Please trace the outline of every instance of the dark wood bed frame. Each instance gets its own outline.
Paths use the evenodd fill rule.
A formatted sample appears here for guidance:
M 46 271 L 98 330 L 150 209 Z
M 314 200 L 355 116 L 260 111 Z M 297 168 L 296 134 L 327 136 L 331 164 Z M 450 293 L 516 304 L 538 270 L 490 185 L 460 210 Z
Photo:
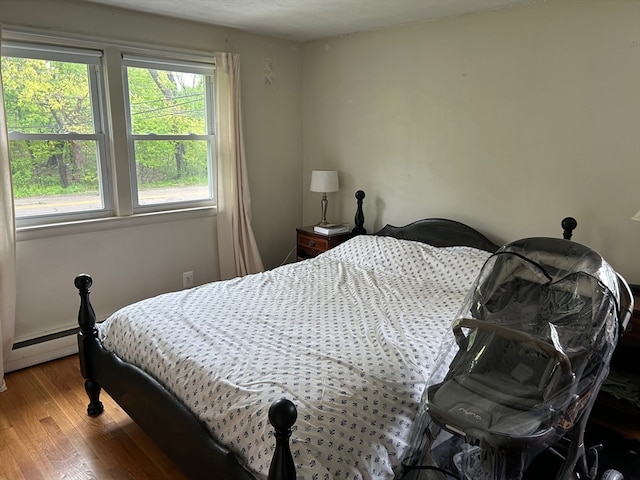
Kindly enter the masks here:
M 103 388 L 153 440 L 175 461 L 190 479 L 215 478 L 250 480 L 255 478 L 241 466 L 234 453 L 216 443 L 203 423 L 175 397 L 156 380 L 141 369 L 120 359 L 114 354 L 104 349 L 98 338 L 95 314 L 90 302 L 91 276 L 82 273 L 74 279 L 81 299 L 78 319 L 80 328 L 78 336 L 80 366 L 89 400 L 88 414 L 93 417 L 103 412 L 100 394 Z M 500 247 L 474 229 L 459 222 L 443 219 L 424 219 L 399 228 L 389 224 L 375 234 L 423 242 L 436 246 L 470 246 L 493 252 Z M 289 446 L 289 438 L 297 413 L 294 404 L 285 398 L 273 403 L 269 411 L 269 421 L 274 428 L 276 445 L 269 473 L 269 480 L 286 480 L 295 479 L 295 469 Z M 362 203 L 365 193 L 359 190 L 356 194 L 358 202 L 355 233 L 365 233 L 363 226 Z M 562 221 L 565 238 L 570 238 L 576 223 L 574 219 L 568 218 Z

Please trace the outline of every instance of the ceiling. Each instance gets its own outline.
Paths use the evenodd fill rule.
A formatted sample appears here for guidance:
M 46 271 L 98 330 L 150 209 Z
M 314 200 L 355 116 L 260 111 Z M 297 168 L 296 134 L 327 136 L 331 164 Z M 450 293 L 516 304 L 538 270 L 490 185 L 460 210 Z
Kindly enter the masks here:
M 256 33 L 298 41 L 307 41 L 446 17 L 502 8 L 518 4 L 532 3 L 545 0 L 81 0 L 167 16 L 235 28 Z

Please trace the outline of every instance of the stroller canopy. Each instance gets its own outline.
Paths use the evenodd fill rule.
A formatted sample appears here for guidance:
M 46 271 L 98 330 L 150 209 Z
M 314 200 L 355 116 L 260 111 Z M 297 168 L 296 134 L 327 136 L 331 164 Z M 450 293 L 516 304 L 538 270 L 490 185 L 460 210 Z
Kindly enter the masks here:
M 433 419 L 451 431 L 474 437 L 495 447 L 547 443 L 572 426 L 593 394 L 597 392 L 608 371 L 608 364 L 618 338 L 618 317 L 619 287 L 617 274 L 597 252 L 583 245 L 566 240 L 551 238 L 528 238 L 505 245 L 486 262 L 452 326 L 449 338 L 445 340 L 435 370 L 426 390 L 426 408 Z

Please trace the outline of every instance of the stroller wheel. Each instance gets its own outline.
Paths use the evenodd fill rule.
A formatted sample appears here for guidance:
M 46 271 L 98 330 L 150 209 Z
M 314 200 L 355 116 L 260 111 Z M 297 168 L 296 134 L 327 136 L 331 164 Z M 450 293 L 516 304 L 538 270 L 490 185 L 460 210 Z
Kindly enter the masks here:
M 624 477 L 621 472 L 620 472 L 616 470 L 610 469 L 605 471 L 601 478 L 601 480 L 624 480 Z

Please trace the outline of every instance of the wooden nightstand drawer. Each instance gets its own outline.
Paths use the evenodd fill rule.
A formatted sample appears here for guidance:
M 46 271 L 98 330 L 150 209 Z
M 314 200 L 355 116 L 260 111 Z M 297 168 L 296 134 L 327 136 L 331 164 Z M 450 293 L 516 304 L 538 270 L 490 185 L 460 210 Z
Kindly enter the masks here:
M 314 257 L 340 244 L 354 236 L 351 232 L 342 234 L 327 236 L 315 232 L 312 225 L 307 227 L 301 227 L 297 229 L 297 260 L 302 260 Z
M 611 361 L 612 368 L 631 372 L 640 376 L 640 295 L 634 294 L 634 300 L 635 300 L 633 313 L 626 330 L 623 335 L 619 340 Z
M 319 253 L 323 252 L 329 249 L 329 242 L 328 238 L 322 237 L 318 235 L 310 235 L 312 234 L 298 232 L 297 239 L 297 243 L 299 247 L 311 252 L 316 251 Z
M 608 391 L 607 380 L 598 395 L 591 417 L 594 421 L 605 425 L 627 436 L 640 435 L 640 410 L 636 403 L 623 398 L 618 398 L 613 392 L 621 392 L 614 387 L 621 382 L 635 382 L 640 375 L 640 294 L 634 293 L 634 310 L 626 330 L 620 339 L 611 359 L 611 378 L 615 378 L 613 390 Z
M 623 335 L 619 341 L 618 346 L 638 347 L 638 355 L 640 355 L 640 294 L 634 293 L 634 307 L 631 318 Z
M 619 345 L 626 345 L 631 346 L 640 347 L 640 310 L 634 310 L 634 314 L 630 320 L 626 330 L 619 342 Z

